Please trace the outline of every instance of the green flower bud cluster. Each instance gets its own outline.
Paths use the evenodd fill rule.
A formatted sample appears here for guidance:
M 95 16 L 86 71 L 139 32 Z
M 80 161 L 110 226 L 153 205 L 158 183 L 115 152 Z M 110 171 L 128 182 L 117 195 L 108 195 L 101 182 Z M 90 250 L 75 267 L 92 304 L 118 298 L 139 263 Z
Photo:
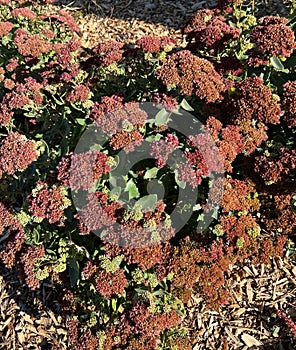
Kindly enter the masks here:
M 101 267 L 108 272 L 112 272 L 113 273 L 119 269 L 120 267 L 121 262 L 123 261 L 124 255 L 120 255 L 111 260 L 105 257 L 100 257 L 101 263 Z
M 144 278 L 144 273 L 140 268 L 136 268 L 133 272 L 132 270 L 131 277 L 132 275 L 132 280 L 137 284 L 141 284 L 143 282 Z

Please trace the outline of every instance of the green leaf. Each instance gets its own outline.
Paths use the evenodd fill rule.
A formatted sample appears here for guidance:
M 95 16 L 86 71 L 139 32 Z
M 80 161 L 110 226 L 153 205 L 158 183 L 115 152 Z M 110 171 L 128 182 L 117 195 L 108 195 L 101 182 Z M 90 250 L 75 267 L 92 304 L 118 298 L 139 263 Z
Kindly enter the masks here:
M 282 63 L 279 58 L 275 57 L 271 57 L 270 60 L 271 63 L 273 67 L 280 71 L 284 71 L 285 69 Z
M 116 303 L 117 305 L 117 300 L 116 299 L 112 299 L 111 302 L 112 310 L 115 312 L 117 310 L 117 306 Z
M 157 174 L 159 170 L 160 169 L 156 167 L 152 167 L 154 168 L 149 169 L 145 172 L 144 179 L 147 179 L 156 178 Z
M 72 258 L 68 261 L 69 267 L 70 283 L 72 288 L 76 286 L 79 278 L 79 266 L 78 261 Z
M 135 198 L 139 197 L 140 194 L 136 185 L 133 180 L 134 179 L 130 179 L 127 183 L 125 189 L 125 191 L 129 193 L 129 200 L 133 198 Z
M 145 196 L 139 199 L 136 203 L 136 205 L 142 207 L 140 208 L 145 209 L 149 211 L 153 209 L 158 199 L 156 194 L 152 194 Z
M 194 111 L 194 108 L 191 107 L 185 99 L 183 99 L 180 105 L 184 110 L 189 111 Z
M 157 135 L 152 135 L 147 137 L 146 139 L 145 137 L 145 141 L 150 142 L 155 141 L 159 141 L 162 137 L 162 135 L 160 134 L 155 134 Z
M 166 125 L 168 122 L 169 121 L 170 113 L 168 112 L 163 108 L 156 114 L 155 119 L 155 125 L 157 126 Z
M 86 124 L 86 120 L 83 118 L 77 118 L 75 119 L 78 124 L 84 126 Z

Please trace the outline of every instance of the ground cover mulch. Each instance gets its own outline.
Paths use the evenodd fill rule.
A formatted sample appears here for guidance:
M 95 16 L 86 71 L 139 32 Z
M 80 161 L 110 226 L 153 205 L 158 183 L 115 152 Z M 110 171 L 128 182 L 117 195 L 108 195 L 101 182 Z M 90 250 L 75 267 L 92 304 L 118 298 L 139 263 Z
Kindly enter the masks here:
M 278 308 L 294 319 L 296 315 L 296 265 L 294 259 L 271 259 L 270 265 L 252 266 L 247 264 L 243 267 L 232 266 L 227 279 L 227 287 L 232 295 L 229 304 L 218 311 L 207 310 L 202 298 L 197 293 L 189 302 L 183 324 L 188 330 L 191 337 L 191 342 L 193 350 L 230 349 L 295 349 L 296 345 L 289 334 L 285 324 L 275 313 Z M 66 7 L 77 19 L 81 30 L 80 37 L 84 48 L 88 48 L 101 41 L 112 39 L 127 43 L 133 43 L 139 38 L 145 35 L 171 35 L 178 39 L 180 46 L 184 41 L 180 29 L 185 20 L 200 7 L 214 5 L 215 1 L 179 1 L 175 2 L 163 0 L 154 1 L 138 0 L 132 1 L 90 0 L 68 1 L 59 1 L 60 6 Z M 47 283 L 41 283 L 41 288 L 35 291 L 29 290 L 19 277 L 15 269 L 8 270 L 0 266 L 0 349 L 68 349 L 66 320 L 70 316 L 62 314 L 57 299 L 63 291 Z M 265 1 L 266 5 L 273 3 L 274 11 L 281 12 L 280 2 Z M 292 243 L 287 255 L 295 248 Z M 48 11 L 53 10 L 50 5 Z

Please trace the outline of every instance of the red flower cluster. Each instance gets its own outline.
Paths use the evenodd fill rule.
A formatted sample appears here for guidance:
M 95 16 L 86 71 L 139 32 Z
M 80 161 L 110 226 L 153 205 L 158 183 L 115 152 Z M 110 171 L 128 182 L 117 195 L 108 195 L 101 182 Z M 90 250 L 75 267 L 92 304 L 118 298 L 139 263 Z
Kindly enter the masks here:
M 222 78 L 215 70 L 213 65 L 207 60 L 196 56 L 187 50 L 182 50 L 169 56 L 162 61 L 162 66 L 155 71 L 155 77 L 159 79 L 168 87 L 179 87 L 182 94 L 190 96 L 195 95 L 201 99 L 205 99 L 208 102 L 214 102 L 221 98 L 220 94 L 225 88 Z
M 296 325 L 290 317 L 288 317 L 286 313 L 280 310 L 277 310 L 277 314 L 285 323 L 288 328 L 288 330 L 293 336 L 296 340 Z
M 71 190 L 78 190 L 80 189 L 87 190 L 91 189 L 93 185 L 95 180 L 97 179 L 103 174 L 107 173 L 110 169 L 110 166 L 107 164 L 109 157 L 104 153 L 94 149 L 90 151 L 82 153 L 71 155 L 71 163 L 69 183 Z M 65 181 L 68 181 L 68 177 L 67 170 L 65 175 L 62 175 L 62 168 L 60 171 L 60 176 L 65 177 Z M 65 164 L 66 170 L 69 165 Z
M 86 67 L 93 66 L 101 66 L 105 67 L 109 66 L 115 62 L 119 61 L 121 60 L 123 56 L 124 50 L 122 50 L 123 44 L 112 40 L 96 45 L 95 47 L 91 49 L 91 55 L 93 55 L 84 62 L 84 66 Z
M 202 259 L 200 252 L 192 243 L 187 241 L 182 241 L 179 247 L 171 247 L 171 255 L 168 260 L 167 268 L 169 272 L 173 272 L 174 274 L 173 285 L 179 287 L 184 287 L 187 289 L 191 289 L 198 280 L 200 276 L 200 272 L 201 270 L 198 264 Z
M 156 158 L 156 161 L 157 167 L 161 168 L 165 166 L 168 160 L 169 156 L 175 149 L 179 144 L 179 141 L 177 137 L 171 134 L 167 134 L 164 138 L 158 141 L 153 141 L 151 145 L 151 149 L 150 154 L 152 157 Z
M 22 17 L 31 20 L 35 20 L 37 16 L 36 13 L 29 8 L 27 7 L 24 7 L 20 8 L 16 8 L 11 11 L 11 15 L 15 17 Z
M 15 33 L 15 37 L 14 41 L 17 46 L 19 53 L 24 56 L 29 56 L 36 57 L 36 58 L 42 55 L 43 54 L 48 53 L 52 48 L 52 44 L 48 41 L 44 39 L 39 35 L 32 35 L 28 33 L 25 29 L 19 28 L 18 28 Z
M 262 79 L 258 77 L 251 78 L 250 77 L 243 81 L 235 84 L 235 90 L 230 99 L 226 105 L 227 110 L 235 124 L 242 119 L 253 120 L 253 119 L 260 122 L 276 124 L 280 122 L 281 111 L 280 106 L 275 100 L 269 87 L 265 86 Z
M 162 50 L 169 51 L 176 45 L 177 41 L 173 38 L 166 36 L 160 37 L 144 36 L 136 41 L 136 45 L 140 47 L 142 50 L 153 54 L 154 53 L 158 53 L 162 51 Z
M 144 335 L 148 337 L 152 337 L 161 333 L 166 329 L 179 325 L 182 321 L 182 317 L 174 310 L 161 314 L 154 314 L 150 312 L 147 306 L 143 303 L 139 302 L 130 310 L 129 315 L 129 320 L 133 329 L 135 333 Z
M 205 132 L 201 132 L 194 136 L 191 135 L 188 137 L 189 143 L 192 147 L 198 148 L 200 157 L 198 165 L 198 174 L 207 176 L 213 172 L 220 173 L 224 173 L 223 158 L 220 156 L 219 151 L 214 142 L 212 138 L 210 133 L 205 130 Z
M 242 153 L 243 147 L 243 136 L 240 127 L 235 125 L 228 125 L 224 128 L 222 127 L 222 123 L 214 117 L 209 117 L 207 121 L 206 126 L 214 140 L 218 148 L 222 158 L 224 161 L 224 167 L 225 171 L 232 172 L 232 163 L 238 154 Z
M 90 91 L 90 89 L 86 86 L 82 84 L 76 87 L 66 95 L 66 100 L 72 103 L 79 102 L 77 101 L 82 102 L 86 101 L 89 95 Z
M 231 74 L 235 76 L 239 75 L 242 72 L 243 68 L 241 61 L 234 57 L 230 57 L 222 57 L 219 62 L 214 62 L 214 65 L 217 72 L 221 75 L 226 75 Z
M 104 270 L 98 272 L 94 278 L 95 286 L 96 290 L 108 299 L 111 299 L 112 296 L 115 295 L 117 296 L 118 294 L 123 295 L 125 292 L 125 287 L 127 286 L 128 282 L 125 276 L 124 270 L 120 269 L 119 269 L 114 272 L 108 272 Z
M 96 120 L 96 121 L 102 118 L 104 118 L 104 115 L 109 113 L 114 110 L 121 108 L 123 105 L 123 97 L 118 95 L 114 95 L 110 96 L 106 96 L 102 97 L 101 102 L 95 102 L 92 108 L 91 112 L 91 116 L 92 120 Z M 104 129 L 104 127 L 105 126 L 101 125 L 100 126 L 105 132 L 109 131 L 107 125 Z
M 23 267 L 25 275 L 25 280 L 28 286 L 33 290 L 34 290 L 39 287 L 40 282 L 36 279 L 34 271 L 35 273 L 35 268 L 34 264 L 45 255 L 45 249 L 43 245 L 41 246 L 30 246 L 25 253 L 22 254 L 20 260 L 23 265 Z
M 70 186 L 70 176 L 71 160 L 73 153 L 71 152 L 69 153 L 68 153 L 66 157 L 62 157 L 57 167 L 58 174 L 57 175 L 57 180 L 59 181 L 60 185 L 66 187 L 66 186 Z
M 163 93 L 155 93 L 150 101 L 157 104 L 160 104 L 162 107 L 171 112 L 172 111 L 176 109 L 178 105 L 178 101 L 170 96 Z
M 243 151 L 246 155 L 250 154 L 256 150 L 262 143 L 262 142 L 267 140 L 268 136 L 266 132 L 268 128 L 265 124 L 261 123 L 257 123 L 252 120 L 242 119 L 243 120 L 238 120 L 236 123 L 240 129 L 240 133 L 242 134 L 243 146 Z
M 9 58 L 8 64 L 5 66 L 7 67 L 5 67 L 8 72 L 12 72 L 17 68 L 19 64 L 17 59 L 15 58 L 11 58 L 10 60 Z
M 101 128 L 103 132 L 111 136 L 117 132 L 121 132 L 126 126 L 140 127 L 143 126 L 148 118 L 147 113 L 141 109 L 139 103 L 135 102 L 129 102 L 123 105 L 119 108 L 115 109 L 121 102 L 121 98 L 115 95 L 115 97 L 106 98 L 103 102 L 103 98 L 101 104 L 93 106 L 92 114 L 95 115 L 95 125 Z M 102 113 L 108 109 L 108 113 Z
M 16 263 L 16 253 L 22 249 L 25 240 L 24 237 L 24 229 L 2 202 L 0 202 L 0 236 L 9 231 L 9 235 L 6 239 L 6 244 L 4 249 L 0 251 L 0 258 L 3 262 L 7 268 L 12 268 Z
M 14 26 L 14 24 L 10 22 L 6 21 L 7 22 L 2 22 L 1 20 L 0 25 L 0 37 L 6 36 L 12 29 Z
M 253 204 L 253 200 L 248 195 L 255 192 L 253 186 L 245 181 L 241 180 L 233 179 L 226 179 L 225 187 L 222 199 L 221 206 L 225 212 L 234 211 L 249 211 Z
M 296 111 L 296 81 L 289 81 L 283 85 L 283 93 L 282 97 L 281 102 L 282 107 L 285 112 L 283 118 L 287 123 L 288 127 L 293 128 L 291 127 L 296 127 L 296 117 L 295 119 Z
M 277 230 L 280 227 L 285 235 L 288 234 L 296 234 L 296 213 L 293 209 L 292 204 L 292 200 L 293 194 L 282 194 L 274 196 L 275 208 L 274 212 L 276 217 L 274 221 L 274 226 Z
M 78 216 L 80 220 L 82 220 L 84 227 L 80 226 L 83 230 L 87 230 L 87 232 L 80 232 L 86 234 L 91 231 L 95 231 L 107 226 L 111 226 L 112 224 L 116 222 L 115 211 L 121 207 L 120 203 L 114 202 L 109 205 L 100 203 L 96 194 L 92 193 L 88 194 L 87 203 L 80 211 Z
M 4 172 L 10 175 L 15 173 L 17 171 L 23 171 L 33 162 L 38 158 L 38 153 L 36 149 L 36 144 L 33 140 L 28 140 L 25 136 L 18 133 L 10 133 L 7 137 L 0 142 L 0 178 Z
M 62 9 L 60 10 L 58 15 L 52 14 L 48 16 L 44 15 L 39 17 L 42 17 L 40 18 L 44 19 L 48 17 L 52 19 L 55 19 L 64 24 L 68 27 L 70 31 L 77 32 L 81 31 L 73 16 L 65 10 Z
M 46 219 L 51 223 L 59 223 L 59 225 L 63 225 L 64 219 L 64 210 L 71 205 L 70 201 L 66 196 L 66 192 L 64 188 L 56 186 L 49 187 L 47 183 L 39 181 L 34 189 L 27 199 L 29 203 L 29 211 L 36 220 L 39 221 Z
M 266 182 L 270 182 L 274 183 L 278 182 L 282 180 L 284 176 L 288 175 L 291 171 L 291 170 L 296 169 L 296 149 L 284 148 L 280 148 L 278 157 L 274 157 L 263 155 L 255 158 L 255 165 L 254 169 Z
M 258 26 L 254 28 L 250 35 L 250 41 L 256 45 L 256 49 L 261 53 L 273 56 L 285 57 L 289 57 L 296 47 L 295 38 L 293 30 L 289 27 L 285 25 L 287 23 L 287 19 L 273 16 L 266 16 L 258 19 Z
M 114 135 L 112 137 L 110 140 L 110 146 L 115 150 L 117 150 L 123 148 L 127 151 L 132 151 L 134 150 L 134 146 L 140 146 L 143 140 L 143 136 L 138 130 L 135 130 L 131 131 L 124 131 L 118 132 Z
M 188 49 L 193 50 L 203 50 L 206 48 L 212 50 L 218 49 L 218 50 L 223 48 L 226 42 L 230 40 L 237 39 L 241 33 L 240 29 L 229 26 L 226 22 L 225 17 L 220 15 L 216 15 L 214 10 L 204 9 L 199 11 L 192 17 L 191 17 L 183 30 L 186 35 L 187 33 L 187 40 L 189 43 L 187 46 Z

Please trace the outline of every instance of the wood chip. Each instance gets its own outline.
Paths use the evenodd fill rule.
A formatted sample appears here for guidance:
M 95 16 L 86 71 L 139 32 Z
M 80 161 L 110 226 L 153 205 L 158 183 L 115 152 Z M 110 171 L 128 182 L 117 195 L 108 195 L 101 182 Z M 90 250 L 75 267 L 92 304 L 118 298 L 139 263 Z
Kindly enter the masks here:
M 250 335 L 245 333 L 246 334 L 241 335 L 241 337 L 246 346 L 250 347 L 255 346 L 261 346 L 262 344 L 261 342 L 254 337 Z

